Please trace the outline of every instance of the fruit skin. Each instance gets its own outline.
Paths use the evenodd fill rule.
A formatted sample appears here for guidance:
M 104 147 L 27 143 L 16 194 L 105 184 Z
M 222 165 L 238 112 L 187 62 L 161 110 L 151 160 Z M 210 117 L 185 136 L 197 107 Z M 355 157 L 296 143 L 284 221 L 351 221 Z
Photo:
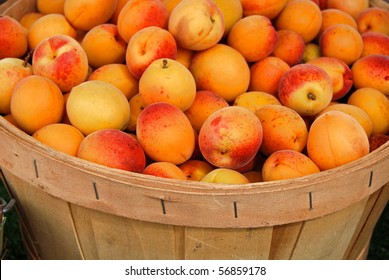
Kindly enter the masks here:
M 247 92 L 242 94 L 238 96 L 235 100 L 233 105 L 236 106 L 240 106 L 244 107 L 248 109 L 254 113 L 261 107 L 265 105 L 273 104 L 274 105 L 281 105 L 280 101 L 273 95 L 270 94 L 262 91 L 249 91 Z
M 368 87 L 374 88 L 389 96 L 389 75 L 388 71 L 389 67 L 389 56 L 378 54 L 372 54 L 360 58 L 352 65 L 351 69 L 353 76 L 354 83 L 354 87 L 357 89 Z
M 80 144 L 77 154 L 77 157 L 99 164 L 110 167 L 139 173 L 143 172 L 146 165 L 146 158 L 143 150 L 141 146 L 134 136 L 119 130 L 113 129 L 103 129 L 87 135 Z
M 358 107 L 364 110 L 369 116 L 373 123 L 373 128 L 372 135 L 377 134 L 385 134 L 389 132 L 389 99 L 381 92 L 376 89 L 367 87 L 358 89 L 351 94 L 348 99 L 347 103 Z
M 278 30 L 277 32 L 278 38 L 276 46 L 272 54 L 273 55 L 280 58 L 284 61 L 290 66 L 294 66 L 302 61 L 305 49 L 305 43 L 303 39 L 299 34 L 294 31 L 290 30 Z
M 201 182 L 215 183 L 220 184 L 246 184 L 250 183 L 249 181 L 244 175 L 237 171 L 231 169 L 225 168 L 216 168 L 204 176 L 201 180 Z
M 288 2 L 287 0 L 266 0 L 262 1 L 250 0 L 242 0 L 239 2 L 241 2 L 243 9 L 243 16 L 256 15 L 260 15 L 265 16 L 272 20 L 272 19 L 276 18 Z
M 223 98 L 210 91 L 198 91 L 192 104 L 188 109 L 184 111 L 185 115 L 187 116 L 193 127 L 198 134 L 203 124 L 210 115 L 214 112 L 222 108 L 230 106 Z
M 128 44 L 125 55 L 126 59 L 126 63 L 132 75 L 138 79 L 140 79 L 147 67 L 154 61 L 161 58 L 175 59 L 177 55 L 177 44 L 172 34 L 165 29 L 155 26 L 150 26 L 136 32 L 131 38 Z
M 34 22 L 29 29 L 27 37 L 28 41 L 29 49 L 33 49 L 37 47 L 37 46 L 41 41 L 54 35 L 62 34 L 67 35 L 75 39 L 76 39 L 77 33 L 76 29 L 72 27 L 63 14 L 46 14 L 41 17 Z M 50 28 L 46 27 L 50 26 Z
M 316 173 L 320 172 L 320 170 L 312 160 L 307 156 L 300 152 L 293 150 L 280 150 L 271 154 L 265 161 L 262 168 L 262 175 L 263 181 L 270 181 L 290 179 L 297 178 Z
M 349 14 L 355 19 L 357 18 L 360 13 L 369 7 L 369 0 L 345 0 L 341 1 L 337 0 L 327 0 L 327 8 L 332 8 L 341 10 Z
M 81 44 L 87 55 L 89 65 L 94 68 L 98 68 L 105 65 L 113 63 L 121 63 L 125 62 L 125 55 L 127 47 L 127 43 L 121 38 L 116 25 L 112 24 L 104 23 L 106 24 L 101 24 L 94 27 L 87 32 L 83 38 Z
M 203 160 L 189 160 L 178 166 L 182 171 L 183 171 L 186 176 L 187 180 L 198 181 L 199 181 L 207 174 L 213 170 L 215 170 L 213 166 L 207 162 Z
M 127 99 L 130 99 L 139 92 L 138 84 L 138 80 L 130 73 L 128 67 L 124 64 L 118 64 L 115 63 L 111 64 L 107 64 L 96 69 L 88 76 L 88 80 L 98 80 L 110 83 L 115 86 L 123 92 Z
M 172 163 L 168 162 L 164 162 L 158 161 L 160 162 L 154 162 L 146 166 L 146 167 L 143 172 L 143 174 L 149 175 L 166 178 L 174 179 L 187 180 L 187 177 L 185 173 L 176 165 Z
M 350 67 L 341 60 L 336 58 L 330 57 L 319 57 L 319 58 L 312 60 L 306 63 L 315 65 L 323 69 L 330 77 L 332 81 L 333 92 L 332 101 L 335 101 L 340 99 L 346 95 L 349 92 L 353 85 L 353 80 L 352 73 Z
M 315 65 L 309 64 L 299 64 L 290 68 L 281 78 L 279 83 L 278 94 L 279 99 L 283 105 L 293 109 L 298 112 L 302 116 L 311 116 L 315 115 L 329 105 L 333 96 L 332 80 L 326 72 L 321 68 Z
M 377 149 L 381 146 L 389 141 L 389 135 L 381 134 L 374 134 L 369 137 L 370 151 L 371 152 Z
M 195 136 L 194 131 L 188 119 L 182 111 L 177 107 L 165 102 L 156 102 L 144 108 L 138 116 L 136 127 L 136 135 L 145 152 L 152 160 L 169 162 L 177 165 L 186 161 L 192 156 L 195 146 Z
M 64 110 L 64 99 L 62 93 L 57 85 L 49 79 L 41 76 L 33 75 L 29 75 L 18 82 L 15 87 L 12 93 L 10 107 L 12 116 L 18 127 L 27 133 L 32 134 L 39 129 L 47 125 L 60 122 L 62 118 Z
M 227 1 L 223 0 L 214 0 L 214 1 L 222 12 L 224 19 L 224 27 L 225 25 L 223 37 L 226 37 L 235 23 L 243 17 L 243 9 L 242 4 L 240 0 L 231 0 Z
M 27 33 L 27 29 L 22 26 L 17 20 L 9 16 L 5 15 L 0 15 L 0 59 L 7 58 L 7 57 L 20 58 L 25 54 L 28 48 Z
M 331 104 L 327 107 L 314 118 L 316 118 L 320 116 L 329 111 L 334 110 L 340 111 L 348 114 L 356 119 L 361 125 L 364 129 L 368 137 L 372 134 L 373 130 L 373 122 L 370 117 L 363 109 L 358 107 L 358 106 L 353 105 L 344 103 L 333 103 L 335 104 Z
M 372 54 L 380 54 L 384 55 L 389 56 L 389 36 L 387 36 L 378 32 L 370 31 L 369 31 L 362 34 L 363 46 L 363 51 L 361 57 L 366 56 Z
M 261 123 L 254 113 L 244 107 L 236 106 L 230 106 L 218 110 L 209 116 L 201 128 L 198 140 L 200 151 L 204 158 L 211 164 L 217 167 L 235 169 L 240 168 L 249 163 L 256 155 L 261 145 L 263 136 Z
M 188 109 L 192 104 L 196 95 L 196 84 L 194 79 L 189 70 L 182 64 L 174 60 L 166 58 L 161 58 L 153 61 L 145 71 L 139 81 L 139 93 L 142 99 L 144 107 L 157 102 L 165 102 L 171 104 L 184 111 Z
M 278 34 L 271 22 L 267 17 L 258 15 L 251 15 L 243 18 L 236 22 L 230 31 L 227 40 L 228 45 L 239 51 L 243 55 L 247 62 L 255 62 L 267 57 L 273 52 L 276 47 L 278 40 Z
M 54 35 L 40 42 L 33 53 L 32 62 L 33 74 L 43 76 L 48 78 L 55 82 L 63 92 L 69 92 L 73 87 L 78 85 L 86 80 L 88 74 L 89 68 L 87 55 L 82 47 L 76 40 L 69 36 L 65 35 Z
M 17 58 L 4 58 L 0 60 L 0 85 L 1 83 L 0 92 L 0 114 L 10 114 L 10 104 L 12 92 L 15 86 L 19 81 L 28 76 L 32 75 L 32 66 L 28 63 L 21 59 Z
M 115 11 L 117 3 L 117 0 L 106 1 L 104 0 L 66 0 L 64 3 L 64 14 L 73 27 L 78 30 L 87 31 L 98 25 L 108 22 L 111 17 Z
M 305 47 L 303 55 L 302 62 L 305 63 L 309 61 L 317 58 L 321 56 L 320 49 L 319 45 L 315 43 L 310 42 L 305 45 Z
M 300 35 L 304 40 L 305 43 L 311 42 L 315 38 L 319 32 L 321 27 L 322 21 L 322 16 L 321 11 L 317 5 L 311 1 L 307 0 L 297 0 L 295 1 L 290 1 L 288 2 L 275 20 L 275 25 L 277 30 L 285 29 L 294 31 Z
M 64 12 L 64 4 L 65 0 L 37 0 L 36 3 L 37 10 L 41 13 L 46 14 L 52 14 L 54 13 L 59 14 L 63 14 Z
M 217 44 L 223 36 L 225 28 L 223 14 L 215 2 L 208 0 L 183 0 L 177 4 L 170 15 L 168 23 L 168 30 L 175 38 L 179 46 L 192 50 L 198 51 L 207 49 Z
M 354 28 L 348 25 L 344 24 L 336 24 L 331 26 L 324 30 L 319 40 L 319 44 L 322 56 L 333 57 L 340 59 L 348 65 L 352 65 L 355 61 L 361 57 L 363 49 L 363 41 L 360 33 Z
M 98 130 L 107 129 L 113 129 L 124 130 L 128 124 L 130 116 L 130 109 L 128 101 L 124 94 L 116 87 L 106 82 L 96 80 L 92 81 L 86 81 L 77 86 L 73 87 L 67 100 L 66 107 L 67 114 L 71 124 L 80 130 L 84 135 L 88 135 Z
M 250 81 L 248 91 L 263 91 L 268 93 L 274 96 L 277 96 L 278 88 L 279 81 L 285 72 L 291 68 L 286 62 L 281 59 L 273 56 L 269 56 L 255 63 L 250 66 Z
M 140 30 L 146 27 L 153 26 L 157 26 L 162 28 L 167 29 L 168 23 L 169 13 L 167 9 L 160 0 L 129 0 L 123 7 L 120 12 L 117 21 L 117 25 L 120 35 L 127 43 L 135 33 Z
M 337 9 L 325 9 L 321 11 L 322 15 L 322 25 L 316 39 L 320 38 L 321 34 L 329 27 L 333 25 L 341 23 L 342 24 L 346 24 L 356 29 L 358 29 L 356 20 L 349 14 L 341 10 Z
M 62 123 L 56 123 L 54 124 L 50 124 L 43 127 L 36 131 L 32 136 L 39 141 L 57 150 L 73 156 L 76 156 L 80 144 L 84 138 L 84 136 L 78 129 L 71 125 Z
M 339 111 L 329 111 L 316 119 L 311 125 L 308 137 L 307 146 L 307 152 L 310 159 L 319 167 L 321 171 L 331 169 L 345 164 L 360 158 L 369 153 L 369 141 L 364 129 L 354 118 L 347 114 Z
M 371 31 L 380 33 L 384 35 L 389 36 L 389 11 L 381 8 L 375 7 L 369 7 L 361 12 L 356 19 L 358 30 L 361 34 Z
M 197 90 L 208 90 L 217 94 L 223 98 L 228 102 L 232 102 L 238 95 L 247 91 L 250 80 L 250 69 L 243 55 L 233 48 L 224 44 L 218 44 L 206 50 L 197 52 L 193 58 L 189 69 L 191 72 L 196 82 Z M 227 82 L 225 81 L 235 81 L 233 82 Z
M 261 122 L 263 130 L 263 139 L 260 151 L 267 156 L 269 156 L 276 151 L 285 149 L 299 151 L 299 152 L 303 151 L 306 146 L 308 134 L 307 127 L 302 117 L 294 110 L 282 105 L 265 105 L 257 110 L 255 114 Z

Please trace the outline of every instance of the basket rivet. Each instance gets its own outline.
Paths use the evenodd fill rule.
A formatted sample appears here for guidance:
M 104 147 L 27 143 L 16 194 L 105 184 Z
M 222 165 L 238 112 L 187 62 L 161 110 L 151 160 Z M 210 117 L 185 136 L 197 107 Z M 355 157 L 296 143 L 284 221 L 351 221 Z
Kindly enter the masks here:
M 309 192 L 309 209 L 310 211 L 313 210 L 313 197 L 312 192 Z
M 99 200 L 99 195 L 97 190 L 97 186 L 96 182 L 93 182 L 93 186 L 95 194 L 96 200 Z
M 160 199 L 161 203 L 162 209 L 163 214 L 166 215 L 166 211 L 165 204 L 163 199 Z
M 39 176 L 37 164 L 37 162 L 35 158 L 33 162 L 35 171 L 36 178 L 40 177 Z
M 371 187 L 372 186 L 373 176 L 373 171 L 371 171 L 370 174 L 369 183 L 368 187 Z
M 237 218 L 238 218 L 238 217 L 237 202 L 235 202 L 233 203 L 234 207 L 234 217 Z

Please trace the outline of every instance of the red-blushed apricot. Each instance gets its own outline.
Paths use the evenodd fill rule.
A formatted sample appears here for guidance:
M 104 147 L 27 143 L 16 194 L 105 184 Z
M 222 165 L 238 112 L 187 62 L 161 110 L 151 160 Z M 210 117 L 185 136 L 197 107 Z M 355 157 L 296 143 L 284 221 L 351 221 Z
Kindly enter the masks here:
M 214 169 L 212 165 L 207 162 L 203 160 L 197 160 L 191 159 L 183 163 L 178 166 L 184 173 L 186 176 L 188 180 L 196 181 L 200 181 L 203 177 Z
M 170 162 L 177 165 L 186 161 L 192 156 L 195 146 L 195 134 L 190 122 L 183 112 L 177 107 L 165 102 L 156 102 L 144 108 L 138 116 L 136 128 L 136 135 L 145 152 L 152 160 Z
M 77 157 L 99 164 L 114 168 L 135 172 L 142 173 L 146 165 L 146 159 L 145 154 L 141 146 L 135 137 L 132 135 L 122 131 L 114 129 L 103 129 L 94 132 L 86 136 L 80 144 L 77 154 Z
M 185 173 L 176 165 L 172 163 L 168 162 L 164 162 L 158 161 L 160 162 L 154 162 L 146 166 L 144 170 L 143 169 L 143 174 L 166 178 L 174 179 L 187 180 L 187 177 Z
M 244 107 L 236 106 L 230 106 L 218 110 L 211 114 L 203 124 L 200 131 L 198 140 L 201 153 L 206 160 L 212 165 L 223 168 L 237 169 L 249 163 L 256 155 L 261 145 L 263 136 L 261 123 L 254 113 Z

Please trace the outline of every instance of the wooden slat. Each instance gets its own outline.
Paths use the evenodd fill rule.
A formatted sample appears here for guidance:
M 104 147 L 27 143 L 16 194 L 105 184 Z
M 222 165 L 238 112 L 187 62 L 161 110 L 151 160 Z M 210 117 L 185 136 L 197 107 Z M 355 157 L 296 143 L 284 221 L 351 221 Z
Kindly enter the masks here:
M 44 259 L 81 259 L 80 251 L 77 251 L 78 243 L 74 231 L 72 218 L 69 209 L 68 203 L 62 200 L 53 197 L 38 189 L 31 187 L 29 183 L 22 180 L 8 173 L 3 170 L 6 179 L 8 184 L 12 190 L 12 193 L 17 193 L 17 198 L 18 206 L 23 214 L 24 218 L 28 221 L 29 230 L 34 239 L 32 246 L 36 246 L 38 253 L 37 257 Z
M 185 255 L 186 259 L 214 259 L 218 260 L 231 259 L 268 259 L 269 255 L 272 235 L 272 227 L 263 227 L 265 228 L 247 229 L 235 229 L 193 228 L 186 228 L 185 249 Z
M 291 258 L 296 245 L 301 233 L 302 227 L 304 223 L 299 221 L 298 223 L 294 223 L 283 225 L 278 226 L 274 226 L 272 239 L 271 246 L 271 250 L 270 254 L 269 259 L 274 260 L 286 260 Z
M 350 241 L 356 229 L 367 202 L 367 198 L 362 201 L 342 210 L 318 219 L 307 221 L 305 221 L 295 248 L 292 255 L 292 259 L 342 259 L 344 252 L 347 248 Z

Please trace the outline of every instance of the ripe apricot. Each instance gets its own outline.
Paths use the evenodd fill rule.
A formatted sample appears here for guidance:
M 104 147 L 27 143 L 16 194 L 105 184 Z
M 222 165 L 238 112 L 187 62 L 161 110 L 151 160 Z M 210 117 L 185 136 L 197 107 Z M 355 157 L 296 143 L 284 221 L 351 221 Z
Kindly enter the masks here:
M 369 141 L 365 131 L 361 125 L 352 117 L 344 112 L 336 111 L 329 111 L 316 119 L 311 125 L 308 137 L 307 146 L 307 151 L 308 155 L 321 170 L 326 170 L 340 166 L 360 158 L 369 153 Z
M 56 123 L 54 124 L 50 124 L 43 127 L 36 131 L 32 136 L 39 141 L 57 150 L 73 156 L 76 156 L 80 144 L 84 138 L 84 136 L 78 129 L 71 125 L 62 123 Z
M 159 161 L 161 162 L 154 162 L 146 166 L 144 170 L 143 169 L 143 174 L 149 175 L 166 178 L 174 179 L 187 180 L 187 177 L 185 173 L 176 165 L 172 163 L 168 162 L 163 162 Z
M 55 83 L 49 79 L 41 76 L 34 75 L 30 75 L 17 83 L 12 93 L 11 100 L 11 113 L 15 121 L 20 128 L 28 134 L 32 134 L 39 129 L 46 125 L 60 122 L 62 118 L 64 110 L 64 99 L 61 91 Z

